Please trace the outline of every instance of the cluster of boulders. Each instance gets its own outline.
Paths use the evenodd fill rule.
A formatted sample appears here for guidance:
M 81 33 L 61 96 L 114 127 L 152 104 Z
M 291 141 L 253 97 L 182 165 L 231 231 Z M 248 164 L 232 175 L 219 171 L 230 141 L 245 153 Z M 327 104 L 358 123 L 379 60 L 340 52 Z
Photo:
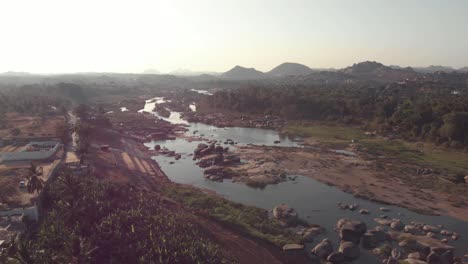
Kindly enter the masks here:
M 353 211 L 357 210 L 360 206 L 357 204 L 356 203 L 352 204 L 348 204 L 341 202 L 337 202 L 337 207 L 338 207 L 344 210 L 348 210 Z M 359 210 L 360 215 L 361 214 L 370 214 L 370 211 L 367 209 L 363 208 Z
M 380 217 L 373 220 L 383 226 L 389 226 L 393 230 L 420 236 L 425 236 L 437 239 L 439 236 L 441 242 L 447 243 L 449 237 L 453 240 L 459 240 L 459 235 L 458 233 L 443 229 L 443 226 L 434 226 L 426 224 L 413 221 L 408 224 L 404 224 L 398 219 L 389 219 Z
M 212 142 L 207 142 L 210 144 L 200 143 L 194 151 L 194 160 L 199 159 L 197 165 L 203 168 L 205 168 L 204 172 L 205 178 L 216 181 L 221 181 L 225 178 L 229 178 L 232 176 L 229 170 L 222 166 L 236 164 L 240 163 L 240 158 L 233 154 L 228 154 L 229 148 L 227 147 L 223 147 L 214 141 Z
M 179 154 L 174 151 L 172 151 L 164 147 L 162 149 L 160 145 L 155 145 L 154 150 L 158 152 L 159 154 L 168 156 L 169 157 L 173 157 L 177 160 L 181 158 L 181 154 Z

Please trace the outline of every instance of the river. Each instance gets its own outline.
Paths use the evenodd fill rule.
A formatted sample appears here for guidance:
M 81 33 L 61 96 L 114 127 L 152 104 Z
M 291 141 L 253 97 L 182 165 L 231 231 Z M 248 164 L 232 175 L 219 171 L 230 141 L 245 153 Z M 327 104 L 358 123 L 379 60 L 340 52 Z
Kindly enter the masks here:
M 413 212 L 401 207 L 384 205 L 355 197 L 336 188 L 327 185 L 308 177 L 298 175 L 296 181 L 288 181 L 274 185 L 269 185 L 263 189 L 257 189 L 249 187 L 242 183 L 234 183 L 228 180 L 221 182 L 210 181 L 203 178 L 203 170 L 195 164 L 190 155 L 200 142 L 196 141 L 190 142 L 183 138 L 172 140 L 147 142 L 146 146 L 152 148 L 157 144 L 182 154 L 182 158 L 176 161 L 174 158 L 160 155 L 153 157 L 159 164 L 168 177 L 175 182 L 192 185 L 199 188 L 213 191 L 233 201 L 270 210 L 277 205 L 285 203 L 296 209 L 300 217 L 311 223 L 323 226 L 327 231 L 323 237 L 328 237 L 333 241 L 336 250 L 339 242 L 337 233 L 333 231 L 333 225 L 341 218 L 347 218 L 363 220 L 369 228 L 379 225 L 372 220 L 384 214 L 390 218 L 398 218 L 405 224 L 415 221 L 436 226 L 443 225 L 444 229 L 454 231 L 460 234 L 460 239 L 456 241 L 450 241 L 450 245 L 455 246 L 457 255 L 465 253 L 468 235 L 468 223 L 448 216 L 429 216 Z M 199 123 L 190 123 L 180 118 L 180 113 L 172 112 L 170 116 L 164 119 L 175 124 L 186 124 L 188 129 L 187 135 L 199 134 L 209 139 L 225 141 L 227 139 L 231 139 L 239 145 L 249 144 L 275 146 L 300 147 L 299 143 L 287 137 L 281 137 L 277 131 L 262 129 L 233 127 L 221 128 Z M 352 211 L 339 209 L 335 203 L 339 201 L 349 204 L 357 203 L 362 208 L 368 209 L 372 214 L 364 216 L 357 211 Z M 362 250 L 362 254 L 356 263 L 381 263 L 374 256 Z M 156 114 L 152 111 L 155 103 L 165 101 L 162 97 L 147 101 L 144 109 L 140 110 Z M 378 209 L 383 206 L 390 208 L 389 212 L 380 212 Z M 274 144 L 275 140 L 280 140 L 280 144 Z M 313 245 L 320 241 L 316 239 Z

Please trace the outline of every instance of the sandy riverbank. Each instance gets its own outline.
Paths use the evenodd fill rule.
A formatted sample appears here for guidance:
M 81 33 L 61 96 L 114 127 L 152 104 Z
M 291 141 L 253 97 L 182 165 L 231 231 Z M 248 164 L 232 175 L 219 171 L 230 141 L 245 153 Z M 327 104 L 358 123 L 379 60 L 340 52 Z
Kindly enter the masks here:
M 355 156 L 348 156 L 336 153 L 322 146 L 301 148 L 286 148 L 255 146 L 243 146 L 234 151 L 243 161 L 242 165 L 228 166 L 235 172 L 237 181 L 262 180 L 268 183 L 278 182 L 278 174 L 284 171 L 288 177 L 292 175 L 304 175 L 334 186 L 342 190 L 363 198 L 404 207 L 414 211 L 430 214 L 448 215 L 468 222 L 468 206 L 453 202 L 457 198 L 445 193 L 438 192 L 431 190 L 417 189 L 404 183 L 399 177 L 395 177 L 390 169 L 385 167 L 385 162 L 378 160 L 371 160 L 363 158 L 359 153 Z M 408 170 L 408 174 L 413 173 Z

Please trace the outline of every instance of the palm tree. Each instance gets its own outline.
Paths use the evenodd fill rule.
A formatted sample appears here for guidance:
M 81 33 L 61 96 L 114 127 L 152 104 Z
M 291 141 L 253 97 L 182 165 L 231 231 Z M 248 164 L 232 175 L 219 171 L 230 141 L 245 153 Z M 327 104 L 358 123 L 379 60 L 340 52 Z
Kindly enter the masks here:
M 44 182 L 45 181 L 40 178 L 43 174 L 43 168 L 38 166 L 31 162 L 31 165 L 29 171 L 28 178 L 27 189 L 29 193 L 33 193 L 35 192 L 40 193 L 44 186 Z

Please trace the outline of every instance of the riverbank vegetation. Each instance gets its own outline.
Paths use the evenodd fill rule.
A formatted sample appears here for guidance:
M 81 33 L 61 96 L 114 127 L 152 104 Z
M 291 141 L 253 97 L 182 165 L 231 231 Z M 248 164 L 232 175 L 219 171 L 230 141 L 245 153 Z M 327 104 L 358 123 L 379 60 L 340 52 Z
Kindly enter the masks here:
M 296 234 L 286 229 L 276 220 L 269 218 L 268 211 L 255 207 L 233 202 L 214 195 L 207 194 L 197 189 L 189 187 L 184 187 L 180 185 L 165 189 L 164 192 L 168 197 L 184 204 L 191 208 L 203 213 L 218 221 L 247 235 L 267 241 L 279 247 L 289 243 L 296 243 L 301 240 Z

